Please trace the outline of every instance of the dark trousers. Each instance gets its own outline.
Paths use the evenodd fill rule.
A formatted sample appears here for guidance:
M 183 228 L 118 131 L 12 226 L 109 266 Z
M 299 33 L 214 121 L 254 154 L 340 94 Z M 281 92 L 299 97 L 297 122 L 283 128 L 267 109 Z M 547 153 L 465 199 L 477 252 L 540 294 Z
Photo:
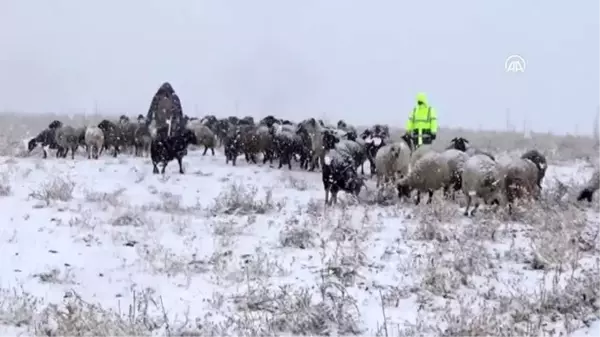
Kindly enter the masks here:
M 423 129 L 421 132 L 422 141 L 421 145 L 428 145 L 432 144 L 433 141 L 435 137 L 434 137 L 429 129 Z M 411 135 L 413 140 L 413 145 L 414 143 L 417 148 L 419 145 L 419 130 L 414 130 Z

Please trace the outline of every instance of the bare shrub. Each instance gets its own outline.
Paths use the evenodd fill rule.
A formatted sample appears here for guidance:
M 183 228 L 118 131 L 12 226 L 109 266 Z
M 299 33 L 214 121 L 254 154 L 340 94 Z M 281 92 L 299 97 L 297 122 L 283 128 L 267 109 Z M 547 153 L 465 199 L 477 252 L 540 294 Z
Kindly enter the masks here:
M 228 275 L 228 279 L 235 280 L 239 282 L 245 282 L 260 280 L 265 280 L 274 276 L 284 276 L 289 275 L 290 271 L 281 266 L 279 262 L 274 259 L 260 247 L 256 247 L 254 254 L 245 254 L 241 256 L 240 264 L 238 269 Z
M 128 209 L 123 212 L 115 216 L 111 222 L 112 226 L 118 227 L 125 226 L 131 226 L 135 227 L 148 226 L 150 222 L 147 218 L 138 212 L 134 209 Z
M 145 209 L 150 210 L 160 211 L 168 213 L 185 213 L 191 210 L 187 207 L 182 206 L 182 195 L 177 195 L 167 191 L 163 191 L 158 194 L 160 199 L 159 203 L 151 203 L 148 205 L 144 206 Z
M 318 235 L 315 231 L 305 226 L 300 228 L 293 225 L 288 225 L 280 231 L 279 238 L 280 243 L 282 247 L 290 247 L 304 249 L 311 248 L 315 247 L 315 241 Z
M 122 196 L 126 189 L 124 188 L 120 188 L 110 193 L 103 192 L 99 192 L 88 190 L 84 191 L 84 199 L 86 202 L 103 203 L 107 204 L 114 207 L 119 206 L 121 203 L 120 197 Z
M 162 300 L 152 298 L 152 291 L 134 292 L 133 300 L 125 314 L 102 308 L 98 305 L 86 302 L 76 294 L 69 295 L 62 304 L 50 304 L 44 308 L 40 314 L 35 317 L 32 328 L 35 335 L 56 336 L 149 336 L 158 331 L 164 331 L 169 335 L 175 336 L 181 333 L 188 322 L 169 322 L 168 318 L 162 305 Z
M 19 327 L 31 324 L 37 307 L 42 304 L 41 299 L 36 298 L 23 290 L 11 289 L 13 290 L 1 289 L 0 292 L 0 324 Z
M 289 175 L 285 174 L 281 179 L 284 184 L 285 187 L 291 188 L 300 191 L 305 191 L 312 188 L 313 187 L 309 182 L 304 179 L 299 178 L 294 175 L 289 174 Z
M 285 333 L 320 336 L 336 334 L 343 335 L 358 335 L 362 332 L 359 326 L 360 313 L 355 301 L 345 288 L 335 283 L 327 283 L 320 286 L 321 296 L 319 300 L 313 299 L 314 295 L 310 288 L 293 289 L 290 285 L 281 286 L 276 291 L 265 288 L 254 289 L 247 294 L 239 295 L 236 300 L 238 309 L 246 319 L 238 320 L 236 332 L 246 335 L 279 335 Z
M 53 201 L 68 201 L 72 200 L 73 196 L 73 192 L 76 184 L 72 181 L 59 176 L 54 178 L 49 182 L 44 182 L 35 190 L 28 195 L 32 198 L 43 201 L 48 205 Z
M 214 235 L 230 237 L 239 235 L 243 234 L 245 229 L 248 227 L 248 223 L 245 224 L 236 219 L 219 219 L 212 222 L 211 225 Z
M 208 210 L 210 214 L 215 215 L 220 213 L 244 215 L 247 214 L 264 214 L 273 210 L 280 210 L 284 207 L 284 202 L 274 202 L 272 195 L 272 190 L 266 190 L 263 200 L 258 199 L 258 188 L 255 186 L 249 186 L 238 183 L 233 183 L 227 185 L 221 193 L 215 198 L 213 206 Z
M 74 284 L 75 282 L 74 275 L 72 274 L 70 269 L 66 268 L 63 272 L 56 268 L 54 268 L 47 272 L 37 273 L 32 276 L 39 279 L 43 283 L 66 284 Z
M 8 179 L 6 179 L 2 178 L 0 181 L 0 196 L 10 196 L 12 193 L 12 188 Z

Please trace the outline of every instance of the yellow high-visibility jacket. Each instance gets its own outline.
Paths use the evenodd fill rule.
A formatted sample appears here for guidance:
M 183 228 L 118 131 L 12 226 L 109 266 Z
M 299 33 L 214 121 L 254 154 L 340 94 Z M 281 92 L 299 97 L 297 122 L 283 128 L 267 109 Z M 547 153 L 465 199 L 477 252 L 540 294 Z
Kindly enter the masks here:
M 419 93 L 417 96 L 417 102 L 421 102 L 422 104 L 415 107 L 410 114 L 405 126 L 406 131 L 410 133 L 416 131 L 420 136 L 424 130 L 428 130 L 432 134 L 437 134 L 438 129 L 437 114 L 434 108 L 428 105 L 426 95 L 423 93 Z

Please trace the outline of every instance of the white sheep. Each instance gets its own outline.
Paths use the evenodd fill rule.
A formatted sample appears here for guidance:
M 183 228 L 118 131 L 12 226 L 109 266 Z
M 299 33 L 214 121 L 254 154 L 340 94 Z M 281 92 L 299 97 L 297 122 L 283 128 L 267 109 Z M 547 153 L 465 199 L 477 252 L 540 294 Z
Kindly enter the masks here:
M 204 146 L 203 156 L 207 154 L 208 149 L 210 149 L 214 157 L 215 153 L 214 149 L 217 143 L 217 138 L 213 131 L 207 126 L 199 120 L 191 120 L 187 122 L 186 128 L 194 132 L 198 143 L 196 145 Z
M 536 150 L 530 150 L 524 154 L 519 158 L 514 159 L 507 163 L 501 166 L 501 174 L 503 178 L 503 188 L 509 208 L 509 213 L 512 213 L 512 204 L 516 198 L 531 197 L 538 200 L 541 195 L 542 183 L 547 167 L 547 162 L 544 156 Z
M 464 216 L 474 215 L 480 204 L 480 199 L 483 199 L 486 204 L 491 202 L 500 203 L 502 190 L 501 181 L 502 181 L 501 172 L 498 164 L 488 156 L 484 154 L 477 154 L 468 158 L 464 164 L 462 171 L 462 190 L 467 199 L 467 203 Z M 473 210 L 469 212 L 473 197 L 476 199 Z
M 411 166 L 413 165 L 424 156 L 429 153 L 438 153 L 432 146 L 432 145 L 425 144 L 413 150 L 410 160 Z
M 596 168 L 593 173 L 591 177 L 580 192 L 577 201 L 586 200 L 589 202 L 592 202 L 593 194 L 599 189 L 600 185 L 600 173 L 598 168 Z
M 409 172 L 411 151 L 407 141 L 401 141 L 383 146 L 378 150 L 374 160 L 375 164 L 377 181 L 376 185 L 379 189 L 382 183 L 387 184 L 390 180 L 394 182 L 399 178 L 406 176 Z
M 85 133 L 84 137 L 85 143 L 87 150 L 88 159 L 95 158 L 93 159 L 98 159 L 100 152 L 103 148 L 104 144 L 104 133 L 98 126 L 92 125 L 87 127 Z
M 469 155 L 464 152 L 454 149 L 449 149 L 440 153 L 440 154 L 448 164 L 451 174 L 450 184 L 449 188 L 452 188 L 451 194 L 452 200 L 455 200 L 455 191 L 461 190 L 462 184 L 462 180 L 461 176 L 465 162 L 469 159 Z M 445 191 L 446 194 L 449 191 Z
M 410 193 L 412 189 L 417 189 L 416 205 L 420 203 L 420 196 L 421 192 L 428 192 L 429 196 L 427 203 L 431 203 L 435 191 L 441 188 L 447 188 L 450 183 L 451 173 L 447 162 L 438 152 L 429 152 L 420 158 L 412 167 L 408 175 L 398 181 L 397 188 L 399 197 L 410 197 Z

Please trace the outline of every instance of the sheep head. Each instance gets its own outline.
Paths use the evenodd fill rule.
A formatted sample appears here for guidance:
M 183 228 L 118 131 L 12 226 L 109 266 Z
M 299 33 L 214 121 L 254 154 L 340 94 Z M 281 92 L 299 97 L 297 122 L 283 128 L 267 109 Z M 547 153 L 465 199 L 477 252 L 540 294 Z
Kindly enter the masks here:
M 115 127 L 113 123 L 107 120 L 102 120 L 98 125 L 99 128 L 104 131 L 108 131 L 114 129 L 114 127 Z
M 330 150 L 335 148 L 335 144 L 339 143 L 340 140 L 339 140 L 334 133 L 328 130 L 324 132 L 323 133 L 323 141 L 322 139 L 323 144 L 323 148 L 326 150 Z
M 455 137 L 450 141 L 450 145 L 446 148 L 449 149 L 455 149 L 464 152 L 466 152 L 469 147 L 469 141 L 462 137 Z
M 353 141 L 356 141 L 357 137 L 357 135 L 355 131 L 348 131 L 345 135 L 346 139 Z
M 593 192 L 594 192 L 593 189 L 589 188 L 585 188 L 580 192 L 578 198 L 577 196 L 577 201 L 587 200 L 588 202 L 592 202 Z
M 547 167 L 547 162 L 545 156 L 536 150 L 529 150 L 520 157 L 530 161 L 537 167 L 538 171 L 537 185 L 541 190 L 541 183 L 545 175 Z
M 192 130 L 187 129 L 183 132 L 182 137 L 183 139 L 186 145 L 186 146 L 192 144 L 197 144 L 198 142 L 196 135 Z
M 28 145 L 28 151 L 31 152 L 37 145 L 37 139 L 35 138 L 31 138 L 33 139 L 29 140 Z
M 415 150 L 414 145 L 413 139 L 409 133 L 406 133 L 400 138 L 405 141 L 411 151 L 411 152 Z
M 57 120 L 55 120 L 49 124 L 48 128 L 50 129 L 54 129 L 59 128 L 63 126 L 63 123 Z

